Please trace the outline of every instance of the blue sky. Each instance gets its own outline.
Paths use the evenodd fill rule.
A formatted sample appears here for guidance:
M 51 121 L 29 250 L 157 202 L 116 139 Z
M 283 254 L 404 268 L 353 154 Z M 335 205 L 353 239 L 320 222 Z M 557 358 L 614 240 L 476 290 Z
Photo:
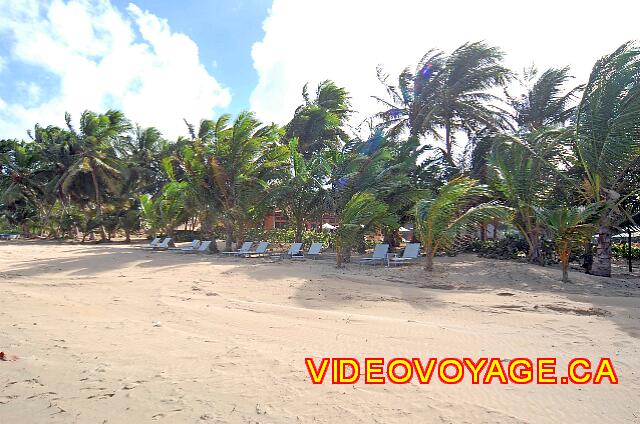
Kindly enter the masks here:
M 83 110 L 103 111 L 109 108 L 121 109 L 131 120 L 144 126 L 157 126 L 170 140 L 187 132 L 183 119 L 193 123 L 249 108 L 264 122 L 286 124 L 301 101 L 301 86 L 331 79 L 351 93 L 354 126 L 380 108 L 372 96 L 386 95 L 375 74 L 378 64 L 393 78 L 433 47 L 449 52 L 465 42 L 483 40 L 505 50 L 505 64 L 516 71 L 535 64 L 539 68 L 571 66 L 576 85 L 586 81 L 594 61 L 618 47 L 621 43 L 638 37 L 636 20 L 640 13 L 640 2 L 609 0 L 606 8 L 594 8 L 583 2 L 548 0 L 515 3 L 502 0 L 439 2 L 412 0 L 203 0 L 0 0 L 0 138 L 11 137 L 25 138 L 26 130 L 37 124 L 64 126 L 64 113 L 69 111 L 76 120 Z M 525 21 L 543 23 L 544 30 L 522 30 Z
M 201 62 L 220 83 L 231 88 L 232 93 L 231 104 L 224 110 L 234 114 L 249 107 L 249 97 L 258 80 L 251 58 L 251 46 L 263 37 L 262 23 L 267 16 L 268 9 L 271 5 L 271 0 L 198 0 L 176 1 L 138 0 L 135 4 L 162 18 L 168 19 L 172 30 L 186 34 L 198 44 Z M 129 0 L 115 0 L 113 4 L 124 10 L 130 2 Z

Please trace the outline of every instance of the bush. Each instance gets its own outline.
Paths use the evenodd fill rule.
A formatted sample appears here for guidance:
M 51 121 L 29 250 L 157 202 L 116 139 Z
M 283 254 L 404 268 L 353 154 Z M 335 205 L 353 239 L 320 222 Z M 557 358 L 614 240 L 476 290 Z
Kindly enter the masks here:
M 627 259 L 629 250 L 627 243 L 612 243 L 612 253 L 615 258 L 622 258 Z M 631 249 L 631 253 L 632 259 L 640 260 L 640 243 L 632 243 Z
M 246 231 L 244 239 L 256 241 L 260 240 L 267 241 L 271 243 L 279 243 L 283 244 L 288 243 L 293 243 L 295 238 L 295 230 L 292 228 L 283 228 L 279 229 L 266 230 L 258 229 L 250 229 Z M 302 241 L 307 247 L 313 242 L 321 242 L 326 247 L 333 247 L 335 244 L 335 235 L 325 231 L 320 232 L 311 230 L 305 230 L 302 235 Z
M 479 257 L 484 257 L 498 259 L 515 259 L 526 256 L 528 253 L 528 244 L 523 238 L 515 234 L 507 234 L 505 238 L 498 240 L 485 240 L 487 241 L 476 240 L 472 241 L 465 250 L 477 253 Z

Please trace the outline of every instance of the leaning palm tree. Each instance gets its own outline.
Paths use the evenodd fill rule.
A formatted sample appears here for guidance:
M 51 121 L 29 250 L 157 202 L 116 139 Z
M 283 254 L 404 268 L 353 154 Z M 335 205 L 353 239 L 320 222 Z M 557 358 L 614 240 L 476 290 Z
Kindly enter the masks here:
M 478 202 L 480 198 L 487 197 L 491 194 L 488 188 L 467 177 L 457 177 L 443 186 L 437 195 L 418 202 L 415 209 L 416 228 L 426 255 L 425 270 L 433 271 L 433 257 L 438 251 L 450 248 L 459 237 L 466 232 L 471 232 L 479 223 L 495 218 L 505 221 L 511 218 L 512 212 L 511 208 L 501 205 L 496 201 Z
M 637 192 L 637 187 L 632 184 L 632 176 L 640 170 L 640 48 L 628 41 L 611 54 L 597 61 L 592 71 L 581 101 L 577 108 L 575 130 L 575 147 L 583 177 L 584 194 L 592 202 L 603 202 L 605 206 L 601 211 L 598 222 L 598 240 L 597 251 L 591 271 L 594 275 L 611 276 L 611 230 L 628 217 L 621 207 L 627 197 Z
M 546 229 L 550 233 L 555 244 L 556 251 L 560 259 L 562 271 L 562 282 L 569 282 L 568 273 L 570 255 L 573 246 L 588 241 L 596 230 L 596 228 L 592 221 L 598 210 L 599 204 L 592 204 L 588 206 L 564 207 L 552 210 L 548 210 L 542 209 L 537 212 Z

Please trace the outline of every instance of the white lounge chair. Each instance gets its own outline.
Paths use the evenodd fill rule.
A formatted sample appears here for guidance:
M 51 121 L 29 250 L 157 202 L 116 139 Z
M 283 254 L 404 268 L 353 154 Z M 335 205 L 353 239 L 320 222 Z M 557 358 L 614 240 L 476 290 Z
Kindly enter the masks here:
M 172 238 L 168 237 L 163 240 L 163 241 L 159 243 L 154 247 L 152 248 L 155 250 L 168 250 L 173 244 Z
M 372 257 L 360 259 L 360 263 L 367 263 L 374 264 L 378 262 L 384 263 L 389 249 L 389 244 L 379 244 L 375 246 L 374 251 Z
M 200 245 L 201 241 L 197 239 L 194 239 L 189 246 L 181 248 L 176 248 L 172 249 L 181 252 L 187 253 L 196 251 Z
M 322 247 L 323 247 L 322 243 L 314 242 L 313 242 L 306 253 L 302 256 L 296 255 L 298 256 L 292 256 L 293 259 L 302 259 L 306 257 L 317 258 L 321 253 Z
M 411 243 L 406 245 L 403 253 L 401 257 L 387 257 L 389 267 L 393 264 L 399 265 L 405 263 L 416 260 L 419 256 L 420 252 L 420 243 Z
M 142 247 L 147 248 L 153 248 L 155 247 L 161 242 L 162 238 L 158 237 L 156 237 L 150 242 L 146 245 Z
M 248 252 L 253 244 L 253 242 L 249 241 L 245 242 L 244 242 L 240 249 L 236 251 L 228 252 L 221 252 L 226 255 L 239 256 L 244 254 Z
M 261 241 L 256 248 L 255 251 L 249 251 L 242 254 L 239 256 L 246 257 L 265 256 L 267 253 L 267 249 L 269 245 L 269 242 L 263 241 Z

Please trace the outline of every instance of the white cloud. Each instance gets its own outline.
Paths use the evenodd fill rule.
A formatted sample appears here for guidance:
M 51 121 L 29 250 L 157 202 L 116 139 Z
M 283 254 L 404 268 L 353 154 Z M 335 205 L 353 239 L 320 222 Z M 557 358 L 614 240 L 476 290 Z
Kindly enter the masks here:
M 59 91 L 43 101 L 39 85 L 33 82 L 25 87 L 30 94 L 40 96 L 37 102 L 8 103 L 0 115 L 0 137 L 24 137 L 25 131 L 36 123 L 63 125 L 65 111 L 71 112 L 75 118 L 85 109 L 103 111 L 110 107 L 123 110 L 128 117 L 144 126 L 156 126 L 171 138 L 186 133 L 183 118 L 196 122 L 202 118 L 212 117 L 216 108 L 228 106 L 231 96 L 230 91 L 222 86 L 206 70 L 200 61 L 197 44 L 184 34 L 172 32 L 167 21 L 129 3 L 125 16 L 106 0 L 53 0 L 44 5 L 39 0 L 26 0 L 22 2 L 0 0 L 0 9 L 7 12 L 0 20 L 0 31 L 9 31 L 14 39 L 11 59 L 42 68 L 59 80 Z M 136 30 L 142 37 L 136 37 Z
M 6 65 L 6 59 L 1 56 L 0 57 L 0 72 L 1 72 L 5 69 Z
M 325 79 L 332 79 L 350 91 L 355 109 L 368 116 L 379 108 L 372 95 L 385 95 L 376 77 L 376 67 L 379 63 L 393 78 L 406 66 L 413 66 L 429 48 L 439 48 L 449 52 L 466 41 L 484 40 L 503 49 L 507 53 L 506 64 L 516 71 L 535 63 L 539 69 L 571 65 L 577 83 L 585 81 L 595 60 L 612 51 L 624 42 L 637 37 L 637 17 L 640 13 L 640 2 L 610 0 L 604 8 L 592 1 L 574 1 L 540 0 L 536 2 L 508 2 L 497 0 L 478 1 L 474 0 L 446 1 L 402 0 L 393 2 L 378 0 L 362 1 L 327 0 L 323 1 L 274 0 L 270 13 L 263 25 L 265 33 L 263 40 L 254 44 L 252 54 L 259 81 L 251 96 L 251 107 L 263 120 L 284 123 L 290 119 L 297 105 L 302 102 L 301 89 L 305 81 L 314 84 Z

